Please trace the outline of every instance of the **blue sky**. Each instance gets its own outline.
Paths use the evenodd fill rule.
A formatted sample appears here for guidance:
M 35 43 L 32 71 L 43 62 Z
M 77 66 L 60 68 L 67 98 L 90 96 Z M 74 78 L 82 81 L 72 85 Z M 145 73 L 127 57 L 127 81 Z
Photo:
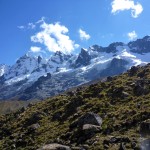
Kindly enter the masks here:
M 141 38 L 146 35 L 150 35 L 150 10 L 149 8 L 150 4 L 150 0 L 0 0 L 0 64 L 5 63 L 10 65 L 15 63 L 16 59 L 23 55 L 29 51 L 36 54 L 39 52 L 44 52 L 48 51 L 53 52 L 60 50 L 66 53 L 70 53 L 79 51 L 81 47 L 87 48 L 92 45 L 97 44 L 102 46 L 106 46 L 113 42 L 120 41 L 126 43 L 137 38 Z

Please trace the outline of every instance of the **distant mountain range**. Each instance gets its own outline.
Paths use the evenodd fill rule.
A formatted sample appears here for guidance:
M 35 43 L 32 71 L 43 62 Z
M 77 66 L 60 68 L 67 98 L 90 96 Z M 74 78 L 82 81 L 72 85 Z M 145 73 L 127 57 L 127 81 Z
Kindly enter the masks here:
M 4 65 L 5 64 L 0 65 L 0 100 L 8 100 L 15 99 L 24 100 L 39 99 L 41 100 L 46 98 L 57 94 L 67 90 L 74 87 L 87 83 L 97 79 L 102 79 L 108 76 L 116 75 L 122 73 L 127 70 L 133 66 L 142 65 L 146 64 L 150 62 L 150 36 L 146 36 L 142 39 L 139 39 L 125 44 L 121 42 L 112 43 L 108 47 L 104 47 L 97 45 L 91 46 L 87 49 L 82 48 L 80 53 L 76 55 L 71 54 L 69 55 L 63 53 L 59 51 L 51 55 L 49 58 L 41 56 L 34 56 L 26 54 L 18 59 L 14 65 L 10 66 Z

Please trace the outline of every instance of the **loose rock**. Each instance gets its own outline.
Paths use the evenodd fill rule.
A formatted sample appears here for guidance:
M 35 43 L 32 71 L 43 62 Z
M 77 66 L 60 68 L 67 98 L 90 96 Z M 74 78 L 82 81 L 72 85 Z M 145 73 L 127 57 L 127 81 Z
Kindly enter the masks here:
M 67 146 L 55 143 L 51 144 L 44 145 L 43 147 L 42 147 L 37 150 L 71 150 L 71 148 Z

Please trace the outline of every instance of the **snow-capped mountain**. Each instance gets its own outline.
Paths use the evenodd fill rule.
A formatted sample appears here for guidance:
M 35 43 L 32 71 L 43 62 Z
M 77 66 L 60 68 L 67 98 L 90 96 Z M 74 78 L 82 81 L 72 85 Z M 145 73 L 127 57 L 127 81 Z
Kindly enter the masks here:
M 10 67 L 4 64 L 0 64 L 0 78 L 6 71 L 7 73 L 7 71 L 9 68 Z
M 120 42 L 113 43 L 106 47 L 95 45 L 92 46 L 87 49 L 82 48 L 80 53 L 76 55 L 70 54 L 71 55 L 64 54 L 61 52 L 57 52 L 48 57 L 38 56 L 29 55 L 27 54 L 18 59 L 15 64 L 10 67 L 4 65 L 0 65 L 0 93 L 1 91 L 0 99 L 9 99 L 16 98 L 24 100 L 33 99 L 42 99 L 62 92 L 68 89 L 97 79 L 101 79 L 108 76 L 116 75 L 125 71 L 132 66 L 143 65 L 150 62 L 150 36 L 146 36 L 142 39 L 139 39 L 135 41 L 130 42 L 127 44 Z
M 18 59 L 14 65 L 9 68 L 10 69 L 3 71 L 6 73 L 3 73 L 3 77 L 5 81 L 4 83 L 10 85 L 15 83 L 19 81 L 27 79 L 28 81 L 29 82 L 37 80 L 40 76 L 46 75 L 48 73 L 53 73 L 58 71 L 60 67 L 62 69 L 63 67 L 68 68 L 68 61 L 71 56 L 70 55 L 66 55 L 60 52 L 56 52 L 48 59 L 43 58 L 40 56 L 30 56 L 27 54 L 26 54 Z

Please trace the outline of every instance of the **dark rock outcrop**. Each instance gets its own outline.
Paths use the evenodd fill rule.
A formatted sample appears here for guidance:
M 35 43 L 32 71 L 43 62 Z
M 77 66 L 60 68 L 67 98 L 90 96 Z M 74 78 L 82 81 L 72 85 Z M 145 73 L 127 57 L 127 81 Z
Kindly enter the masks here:
M 124 72 L 126 69 L 126 67 L 125 67 L 128 63 L 126 60 L 114 58 L 113 60 L 112 58 L 112 60 L 106 69 L 102 70 L 100 74 L 99 72 L 99 76 L 102 78 L 103 77 L 109 76 L 107 75 L 112 76 L 113 76 Z
M 150 52 L 150 36 L 146 36 L 142 39 L 137 39 L 136 41 L 130 42 L 129 41 L 128 45 L 131 49 L 132 52 L 141 54 Z
M 135 82 L 135 86 L 133 90 L 135 95 L 139 96 L 142 95 L 148 94 L 150 91 L 150 83 L 149 85 L 150 81 L 150 80 L 142 79 L 140 79 Z
M 150 138 L 148 139 L 146 139 L 141 142 L 141 149 L 144 150 L 150 150 Z
M 138 69 L 138 67 L 134 66 L 132 67 L 131 68 L 128 72 L 128 75 L 131 76 L 135 75 L 137 73 Z
M 41 126 L 37 123 L 36 124 L 32 124 L 32 125 L 28 127 L 28 131 L 29 133 L 34 132 Z
M 102 125 L 102 119 L 99 115 L 92 112 L 88 112 L 90 113 L 87 113 L 80 118 L 77 122 L 77 125 L 80 127 L 86 124 L 88 124 L 100 126 Z
M 91 137 L 94 135 L 96 135 L 94 134 L 101 131 L 101 127 L 99 126 L 94 125 L 90 124 L 84 124 L 82 128 L 82 133 L 83 131 L 84 136 Z
M 78 57 L 76 61 L 75 60 L 75 64 L 74 67 L 77 68 L 81 66 L 85 66 L 90 64 L 91 56 L 87 53 L 89 52 L 84 49 L 81 49 L 81 52 Z
M 150 137 L 150 119 L 149 119 L 147 120 L 146 120 L 140 124 L 140 132 L 142 136 L 146 136 L 149 135 Z

